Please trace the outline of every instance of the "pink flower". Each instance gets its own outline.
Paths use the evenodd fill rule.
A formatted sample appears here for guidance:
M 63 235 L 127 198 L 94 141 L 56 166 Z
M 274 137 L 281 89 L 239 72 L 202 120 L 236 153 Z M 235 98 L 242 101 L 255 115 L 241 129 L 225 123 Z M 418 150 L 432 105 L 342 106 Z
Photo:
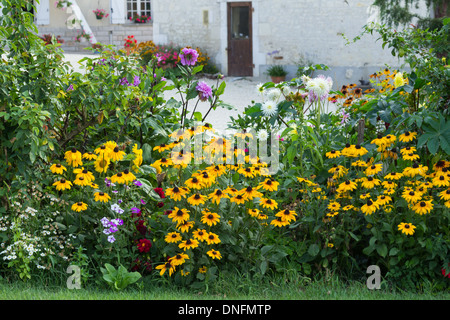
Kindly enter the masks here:
M 212 90 L 210 86 L 209 88 L 209 85 L 202 81 L 201 81 L 197 84 L 196 89 L 198 92 L 199 98 L 201 101 L 205 101 L 212 97 Z
M 182 65 L 189 65 L 194 66 L 197 61 L 198 55 L 197 51 L 193 49 L 189 48 L 183 48 L 182 51 L 182 53 L 180 53 L 181 61 Z

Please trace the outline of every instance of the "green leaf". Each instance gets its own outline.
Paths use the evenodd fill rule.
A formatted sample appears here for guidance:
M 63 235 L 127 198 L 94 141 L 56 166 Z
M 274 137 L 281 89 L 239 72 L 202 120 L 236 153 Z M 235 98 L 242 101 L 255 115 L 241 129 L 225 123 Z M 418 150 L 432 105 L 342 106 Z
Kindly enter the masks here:
M 308 249 L 308 254 L 314 257 L 317 256 L 320 250 L 319 246 L 316 244 L 311 244 Z
M 380 244 L 382 245 L 377 245 L 376 248 L 378 254 L 383 257 L 387 257 L 386 256 L 388 252 L 388 249 L 386 245 L 387 244 Z

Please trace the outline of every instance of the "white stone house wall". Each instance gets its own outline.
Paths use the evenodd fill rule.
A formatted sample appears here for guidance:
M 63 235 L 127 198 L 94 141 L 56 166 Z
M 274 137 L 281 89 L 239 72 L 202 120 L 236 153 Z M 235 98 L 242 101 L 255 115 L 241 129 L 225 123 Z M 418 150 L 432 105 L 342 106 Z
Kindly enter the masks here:
M 362 31 L 362 27 L 369 21 L 378 19 L 376 8 L 372 7 L 373 0 L 250 0 L 246 1 L 226 0 L 152 0 L 153 18 L 153 38 L 155 43 L 197 46 L 205 50 L 222 72 L 227 75 L 227 2 L 251 2 L 254 10 L 252 16 L 254 76 L 268 78 L 263 74 L 271 64 L 284 64 L 289 72 L 288 77 L 294 77 L 299 63 L 302 59 L 317 64 L 324 64 L 330 67 L 329 72 L 323 72 L 333 77 L 339 85 L 364 79 L 368 80 L 369 75 L 388 65 L 394 68 L 399 67 L 402 62 L 392 56 L 389 50 L 383 50 L 380 42 L 376 42 L 377 36 L 366 36 L 354 44 L 347 46 L 343 34 L 351 39 Z M 274 55 L 267 55 L 275 51 L 279 52 Z M 272 59 L 275 55 L 279 59 Z
M 125 18 L 126 12 L 126 0 L 99 0 L 95 1 L 89 0 L 76 0 L 77 3 L 97 41 L 103 44 L 111 44 L 116 46 L 122 48 L 125 42 L 124 39 L 130 35 L 134 35 L 139 42 L 153 40 L 153 26 L 151 21 L 144 24 L 137 24 L 129 21 Z M 90 46 L 90 43 L 78 43 L 73 40 L 81 30 L 79 26 L 73 26 L 71 22 L 73 18 L 73 14 L 54 6 L 55 0 L 40 0 L 40 2 L 49 2 L 47 18 L 38 20 L 43 15 L 36 14 L 36 22 L 39 35 L 50 34 L 57 36 L 60 35 L 65 42 L 61 47 L 66 51 L 80 51 L 85 47 Z M 119 16 L 123 16 L 120 22 L 113 18 L 111 9 L 113 7 L 122 7 L 122 11 Z M 96 9 L 103 9 L 110 15 L 98 21 L 93 12 Z M 37 8 L 39 12 L 39 6 Z

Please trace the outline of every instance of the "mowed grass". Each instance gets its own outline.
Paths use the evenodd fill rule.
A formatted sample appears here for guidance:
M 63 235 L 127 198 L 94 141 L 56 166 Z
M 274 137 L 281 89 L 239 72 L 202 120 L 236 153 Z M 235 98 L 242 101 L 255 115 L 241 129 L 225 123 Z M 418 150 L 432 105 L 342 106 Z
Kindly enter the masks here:
M 207 288 L 197 290 L 177 287 L 171 284 L 164 285 L 160 282 L 152 284 L 152 282 L 140 286 L 132 285 L 121 291 L 115 291 L 105 287 L 92 285 L 70 290 L 65 285 L 52 285 L 34 282 L 24 283 L 20 281 L 9 282 L 5 280 L 0 281 L 0 300 L 7 300 L 450 300 L 450 293 L 449 289 L 443 290 L 423 289 L 418 292 L 412 292 L 386 289 L 372 290 L 367 288 L 365 281 L 344 282 L 335 278 L 327 279 L 311 280 L 296 276 L 286 277 L 264 277 L 256 280 L 244 275 L 226 275 L 219 278 Z

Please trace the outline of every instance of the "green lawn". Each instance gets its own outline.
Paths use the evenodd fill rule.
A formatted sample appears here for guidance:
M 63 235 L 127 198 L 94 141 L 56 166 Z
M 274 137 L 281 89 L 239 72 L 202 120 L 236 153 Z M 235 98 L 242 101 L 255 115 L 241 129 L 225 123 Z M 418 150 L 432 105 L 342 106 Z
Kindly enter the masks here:
M 79 289 L 68 290 L 65 286 L 45 285 L 34 282 L 26 283 L 16 281 L 11 283 L 4 280 L 0 282 L 0 300 L 7 300 L 450 300 L 450 290 L 443 291 L 424 289 L 421 293 L 388 290 L 384 289 L 376 290 L 369 290 L 364 281 L 347 283 L 334 279 L 327 281 L 322 280 L 308 281 L 294 277 L 290 278 L 264 278 L 256 281 L 242 276 L 220 278 L 206 290 L 181 289 L 171 285 L 159 285 L 146 284 L 143 288 L 133 285 L 119 292 L 97 286 L 83 287 Z

